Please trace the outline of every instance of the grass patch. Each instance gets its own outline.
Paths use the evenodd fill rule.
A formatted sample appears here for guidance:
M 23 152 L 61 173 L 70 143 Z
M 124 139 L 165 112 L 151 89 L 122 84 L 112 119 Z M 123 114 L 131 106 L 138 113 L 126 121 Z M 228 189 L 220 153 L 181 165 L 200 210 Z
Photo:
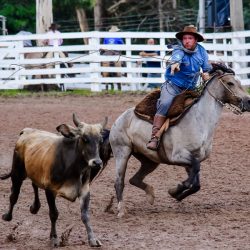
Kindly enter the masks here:
M 91 92 L 91 90 L 77 90 L 57 91 L 35 91 L 23 90 L 17 89 L 19 90 L 0 90 L 0 97 L 12 98 L 17 97 L 36 97 L 40 96 L 55 97 L 61 97 L 70 95 L 75 96 L 95 96 L 116 95 L 126 95 L 145 94 L 145 92 L 139 91 L 134 92 L 132 91 L 125 91 L 127 92 L 121 91 L 112 90 L 97 92 Z
M 20 90 L 12 89 L 10 90 L 0 90 L 0 96 L 5 97 L 13 97 L 24 96 L 28 96 L 32 94 L 32 93 L 26 90 Z

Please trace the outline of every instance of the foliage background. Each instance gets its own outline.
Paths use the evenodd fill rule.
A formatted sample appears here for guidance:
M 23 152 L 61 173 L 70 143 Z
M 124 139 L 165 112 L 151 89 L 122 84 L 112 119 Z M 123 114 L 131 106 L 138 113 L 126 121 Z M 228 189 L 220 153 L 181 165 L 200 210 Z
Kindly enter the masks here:
M 118 25 L 123 31 L 159 31 L 159 25 L 158 0 L 129 0 L 125 1 L 116 8 L 115 11 L 108 11 L 110 7 L 119 2 L 119 0 L 103 0 L 102 21 L 102 26 L 101 30 L 105 30 L 112 25 Z M 0 0 L 0 14 L 7 18 L 6 26 L 9 34 L 15 34 L 22 29 L 35 33 L 36 11 L 35 0 L 22 0 L 21 2 L 16 0 Z M 53 11 L 54 21 L 61 25 L 61 31 L 66 32 L 76 32 L 80 30 L 75 11 L 76 6 L 82 7 L 86 12 L 88 19 L 89 30 L 94 30 L 94 8 L 95 0 L 53 0 Z M 177 9 L 173 11 L 170 0 L 162 1 L 164 3 L 162 9 L 163 14 L 166 21 L 165 26 L 165 31 L 175 31 L 187 24 L 196 23 L 198 12 L 198 0 L 177 0 Z M 243 6 L 245 29 L 250 29 L 250 0 L 243 0 Z

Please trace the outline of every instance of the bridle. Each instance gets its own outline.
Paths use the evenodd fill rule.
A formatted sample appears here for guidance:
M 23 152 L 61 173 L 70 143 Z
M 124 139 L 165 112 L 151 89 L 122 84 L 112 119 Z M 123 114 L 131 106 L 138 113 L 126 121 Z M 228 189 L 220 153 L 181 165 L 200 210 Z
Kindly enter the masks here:
M 231 111 L 235 114 L 237 115 L 241 115 L 243 110 L 244 106 L 241 100 L 241 103 L 240 108 L 235 106 L 231 104 L 226 103 L 217 98 L 212 94 L 207 85 L 207 88 L 206 88 L 210 96 L 211 96 L 220 104 L 224 107 L 225 107 Z M 235 75 L 232 73 L 225 73 L 222 75 L 217 77 L 219 81 L 227 91 L 229 91 L 232 96 L 237 98 L 242 99 L 239 97 L 229 88 L 228 87 L 222 79 L 224 76 L 231 75 Z M 207 82 L 207 83 L 213 80 L 217 75 L 218 74 L 214 74 Z

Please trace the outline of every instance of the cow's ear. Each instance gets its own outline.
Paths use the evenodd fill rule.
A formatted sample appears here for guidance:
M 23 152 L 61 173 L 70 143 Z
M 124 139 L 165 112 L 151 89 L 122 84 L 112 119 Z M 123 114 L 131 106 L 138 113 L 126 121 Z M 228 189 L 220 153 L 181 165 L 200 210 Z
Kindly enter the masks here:
M 76 137 L 77 133 L 76 129 L 66 124 L 62 124 L 58 126 L 56 127 L 58 128 L 56 128 L 58 132 L 60 132 L 64 137 L 68 138 L 72 138 L 72 139 Z

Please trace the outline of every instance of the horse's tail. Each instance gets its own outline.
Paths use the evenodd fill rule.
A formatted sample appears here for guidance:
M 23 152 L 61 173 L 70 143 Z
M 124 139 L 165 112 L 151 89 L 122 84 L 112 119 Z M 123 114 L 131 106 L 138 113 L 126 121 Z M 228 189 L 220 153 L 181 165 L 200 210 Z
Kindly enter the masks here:
M 11 178 L 11 172 L 9 172 L 9 173 L 1 175 L 0 178 L 0 180 L 4 180 L 9 178 L 10 176 Z

